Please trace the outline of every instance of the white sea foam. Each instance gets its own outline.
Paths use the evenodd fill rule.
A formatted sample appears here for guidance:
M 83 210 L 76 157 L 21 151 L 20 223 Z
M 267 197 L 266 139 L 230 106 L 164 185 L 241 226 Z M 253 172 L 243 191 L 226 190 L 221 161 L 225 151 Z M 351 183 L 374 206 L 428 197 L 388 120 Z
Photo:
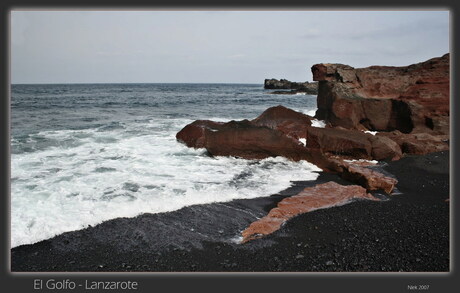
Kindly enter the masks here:
M 311 121 L 312 123 L 311 125 L 315 127 L 321 128 L 325 128 L 326 124 L 325 121 L 316 119 L 312 119 Z
M 368 133 L 374 135 L 375 135 L 379 132 L 375 131 L 364 131 L 364 133 Z
M 376 160 L 370 160 L 360 159 L 357 159 L 353 160 L 343 160 L 346 162 L 352 163 L 356 162 L 360 163 L 359 162 L 372 164 L 374 165 L 378 164 L 378 161 Z
M 310 110 L 305 110 L 301 112 L 312 117 L 314 117 L 316 113 L 317 109 L 308 109 Z
M 54 143 L 38 151 L 13 154 L 11 160 L 12 165 L 11 202 L 11 247 L 34 243 L 65 232 L 79 229 L 118 217 L 131 217 L 144 213 L 156 213 L 177 210 L 187 205 L 228 201 L 238 198 L 252 198 L 271 195 L 290 186 L 292 180 L 314 180 L 319 175 L 313 171 L 320 171 L 317 167 L 305 161 L 292 162 L 280 157 L 254 161 L 224 157 L 213 158 L 206 156 L 204 151 L 188 148 L 175 140 L 175 133 L 192 120 L 178 119 L 152 119 L 148 122 L 127 124 L 114 129 L 63 130 L 42 132 L 30 138 L 32 142 L 39 137 L 50 141 L 74 143 Z

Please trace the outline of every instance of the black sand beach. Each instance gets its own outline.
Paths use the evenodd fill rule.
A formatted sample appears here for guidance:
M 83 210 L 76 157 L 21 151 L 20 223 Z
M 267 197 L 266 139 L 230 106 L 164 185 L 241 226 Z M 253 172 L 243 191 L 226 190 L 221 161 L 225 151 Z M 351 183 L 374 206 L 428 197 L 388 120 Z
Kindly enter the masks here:
M 387 201 L 357 201 L 343 206 L 320 210 L 298 216 L 288 222 L 278 231 L 264 238 L 241 244 L 235 243 L 235 237 L 258 217 L 262 217 L 283 198 L 297 193 L 305 187 L 332 180 L 344 184 L 350 184 L 335 175 L 322 173 L 316 181 L 296 182 L 295 186 L 270 197 L 187 207 L 174 212 L 158 214 L 146 214 L 133 218 L 119 218 L 79 231 L 70 232 L 35 244 L 16 247 L 11 250 L 11 268 L 13 272 L 92 272 L 127 272 L 131 271 L 142 272 L 449 272 L 449 200 L 449 152 L 441 152 L 422 156 L 409 156 L 384 166 L 384 170 L 396 176 L 399 181 L 397 188 L 402 193 L 393 195 Z

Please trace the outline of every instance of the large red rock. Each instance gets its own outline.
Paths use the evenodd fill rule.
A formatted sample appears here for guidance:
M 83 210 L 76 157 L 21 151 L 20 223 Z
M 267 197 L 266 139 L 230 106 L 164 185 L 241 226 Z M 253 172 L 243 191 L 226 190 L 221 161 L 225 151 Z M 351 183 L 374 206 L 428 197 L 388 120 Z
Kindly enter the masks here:
M 287 135 L 296 138 L 305 138 L 306 130 L 311 124 L 312 117 L 285 107 L 280 105 L 275 107 L 272 107 L 266 110 L 259 116 L 255 119 L 250 122 L 254 125 L 261 126 L 265 126 L 273 129 L 277 129 L 281 131 Z
M 246 120 L 240 121 L 231 121 L 227 123 L 215 122 L 207 120 L 198 120 L 186 126 L 180 131 L 176 135 L 177 140 L 185 143 L 188 147 L 201 148 L 206 148 L 211 155 L 220 156 L 232 156 L 250 159 L 260 159 L 277 156 L 282 156 L 297 161 L 302 159 L 308 160 L 311 156 L 303 145 L 298 139 L 306 137 L 306 128 L 310 126 L 312 117 L 282 106 L 270 107 L 258 117 L 251 121 Z
M 377 190 L 382 190 L 386 192 L 384 193 L 390 194 L 392 193 L 398 181 L 394 178 L 385 175 L 377 171 L 372 169 L 365 166 L 360 166 L 359 164 L 347 163 L 345 161 L 344 167 L 344 171 L 341 173 L 341 177 L 351 182 L 357 183 L 365 188 L 370 191 Z
M 405 134 L 398 131 L 391 132 L 382 132 L 377 134 L 376 137 L 384 138 L 384 137 L 392 140 L 399 145 L 403 153 L 414 155 L 424 155 L 429 153 L 442 151 L 449 150 L 449 135 L 435 135 L 427 133 L 423 133 Z
M 209 154 L 216 156 L 231 156 L 249 159 L 261 159 L 278 156 L 282 156 L 295 161 L 306 160 L 329 172 L 335 172 L 351 181 L 359 184 L 370 190 L 383 189 L 389 194 L 396 183 L 387 179 L 384 175 L 377 172 L 372 172 L 367 168 L 362 169 L 354 164 L 345 163 L 344 158 L 367 159 L 398 159 L 401 155 L 400 147 L 392 140 L 384 136 L 375 136 L 354 130 L 325 128 L 319 128 L 308 126 L 309 118 L 305 115 L 283 107 L 275 107 L 266 111 L 253 121 L 231 121 L 227 123 L 220 123 L 204 120 L 198 120 L 184 127 L 177 135 L 177 139 L 185 143 L 190 147 L 201 148 L 206 148 Z M 307 147 L 297 140 L 290 130 L 283 127 L 285 120 L 290 121 L 288 125 L 297 125 L 302 129 L 306 129 L 306 133 L 298 136 L 307 136 Z
M 295 161 L 303 160 L 308 160 L 309 156 L 306 148 L 296 139 L 287 135 L 279 130 L 263 126 L 257 126 L 247 120 L 241 121 L 233 121 L 223 124 L 218 131 L 211 129 L 205 129 L 205 141 L 204 146 L 211 155 L 220 156 L 233 156 L 248 159 L 261 159 L 269 157 L 282 156 Z
M 354 185 L 344 186 L 334 182 L 330 182 L 306 188 L 296 195 L 284 199 L 278 203 L 277 207 L 273 209 L 264 217 L 253 223 L 246 229 L 242 233 L 243 238 L 242 243 L 268 235 L 279 229 L 284 222 L 297 215 L 319 209 L 327 208 L 346 204 L 355 199 L 379 200 L 366 192 L 364 188 Z
M 355 160 L 344 160 L 344 158 L 340 156 L 334 156 L 324 155 L 324 159 L 329 162 L 330 171 L 338 173 L 341 178 L 359 185 L 370 191 L 378 190 L 382 190 L 387 194 L 391 195 L 395 187 L 398 182 L 397 179 L 388 176 L 372 168 L 376 163 L 371 161 Z
M 372 145 L 371 157 L 375 160 L 399 160 L 403 156 L 401 148 L 397 143 L 389 138 L 382 136 L 378 136 L 372 135 L 369 139 Z
M 327 128 L 307 127 L 307 143 L 306 147 L 310 149 L 320 149 L 322 153 L 327 153 L 360 159 L 389 160 L 395 160 L 400 159 L 402 155 L 400 147 L 392 140 L 383 136 L 376 136 L 359 131 L 340 128 Z
M 371 130 L 384 131 L 398 130 L 404 133 L 421 132 L 433 132 L 439 134 L 449 134 L 449 128 L 449 58 L 449 53 L 441 57 L 434 58 L 424 62 L 404 67 L 376 66 L 356 69 L 350 66 L 341 64 L 317 64 L 312 67 L 313 79 L 319 81 L 317 118 L 325 120 L 335 126 L 358 129 L 366 128 Z
M 189 147 L 198 148 L 203 148 L 205 145 L 205 130 L 216 131 L 220 128 L 223 123 L 206 120 L 197 120 L 187 125 L 181 130 L 176 134 L 176 139 L 181 142 L 185 144 Z

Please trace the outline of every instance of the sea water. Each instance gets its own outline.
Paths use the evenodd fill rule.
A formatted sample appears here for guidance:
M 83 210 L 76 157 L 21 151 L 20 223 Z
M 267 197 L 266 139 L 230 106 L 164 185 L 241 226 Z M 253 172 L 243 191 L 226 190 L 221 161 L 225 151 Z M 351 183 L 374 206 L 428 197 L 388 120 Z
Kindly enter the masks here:
M 313 114 L 316 107 L 316 97 L 308 95 L 272 95 L 259 84 L 62 84 L 58 85 L 11 85 L 11 247 L 34 243 L 68 231 L 80 229 L 119 217 L 132 217 L 144 213 L 156 213 L 173 211 L 189 205 L 229 201 L 239 198 L 251 198 L 268 196 L 289 187 L 294 180 L 314 180 L 317 176 L 318 167 L 304 161 L 292 162 L 280 157 L 258 160 L 247 160 L 230 157 L 209 157 L 203 149 L 189 148 L 177 141 L 174 135 L 186 125 L 198 119 L 208 119 L 218 121 L 254 119 L 270 106 L 282 105 L 301 112 Z

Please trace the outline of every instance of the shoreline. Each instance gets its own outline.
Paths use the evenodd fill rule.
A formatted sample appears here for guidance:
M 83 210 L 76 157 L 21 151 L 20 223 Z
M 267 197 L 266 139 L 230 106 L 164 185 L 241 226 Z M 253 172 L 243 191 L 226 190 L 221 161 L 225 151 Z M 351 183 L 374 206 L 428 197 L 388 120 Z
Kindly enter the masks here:
M 401 193 L 390 196 L 389 200 L 377 202 L 360 201 L 299 215 L 285 223 L 281 229 L 270 235 L 242 244 L 234 243 L 238 234 L 257 218 L 263 216 L 283 198 L 294 195 L 304 188 L 325 182 L 334 181 L 344 185 L 351 184 L 337 175 L 321 172 L 317 180 L 294 182 L 293 186 L 274 195 L 252 199 L 241 199 L 228 202 L 189 206 L 173 212 L 157 214 L 144 214 L 134 218 L 118 218 L 82 230 L 64 233 L 53 238 L 30 245 L 23 245 L 11 249 L 11 271 L 16 272 L 52 271 L 71 272 L 279 272 L 445 272 L 449 271 L 449 200 L 449 151 L 419 156 L 408 156 L 396 161 L 385 164 L 382 168 L 399 179 L 397 187 Z

